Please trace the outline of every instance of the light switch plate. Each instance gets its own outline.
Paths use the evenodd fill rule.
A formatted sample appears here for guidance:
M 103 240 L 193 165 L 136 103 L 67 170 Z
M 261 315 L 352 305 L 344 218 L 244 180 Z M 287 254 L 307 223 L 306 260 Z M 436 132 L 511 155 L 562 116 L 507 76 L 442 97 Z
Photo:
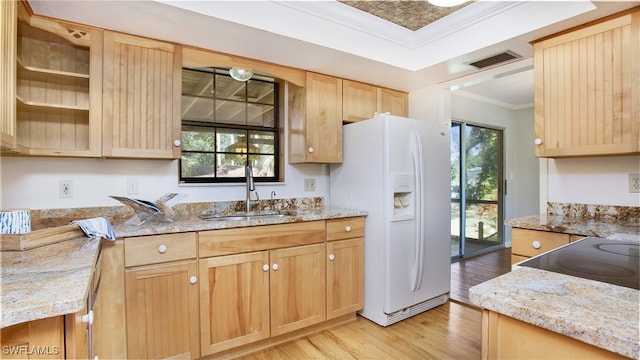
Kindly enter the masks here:
M 315 191 L 315 179 L 304 179 L 304 191 Z

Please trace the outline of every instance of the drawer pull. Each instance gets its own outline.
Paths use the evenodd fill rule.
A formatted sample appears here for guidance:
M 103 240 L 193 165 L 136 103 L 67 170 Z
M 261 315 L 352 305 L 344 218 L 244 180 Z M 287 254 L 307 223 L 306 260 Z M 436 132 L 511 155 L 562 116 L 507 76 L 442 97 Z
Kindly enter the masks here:
M 532 247 L 535 249 L 539 249 L 541 246 L 540 242 L 538 241 L 533 241 L 532 243 Z
M 269 266 L 268 264 L 264 264 L 263 267 L 263 271 L 267 272 L 269 270 Z
M 346 232 L 350 232 L 352 229 L 350 225 L 347 225 L 345 228 Z
M 308 150 L 309 153 L 313 153 L 314 152 L 314 148 L 313 147 L 309 147 Z
M 329 260 L 331 261 L 335 260 L 335 258 L 334 254 L 330 254 L 329 256 Z
M 167 246 L 163 244 L 158 247 L 158 252 L 162 254 L 164 254 L 167 250 Z
M 272 269 L 275 271 L 277 271 L 279 269 L 279 265 L 276 263 L 272 265 Z
M 192 284 L 196 284 L 197 282 L 197 278 L 196 276 L 192 276 L 189 278 L 189 282 Z

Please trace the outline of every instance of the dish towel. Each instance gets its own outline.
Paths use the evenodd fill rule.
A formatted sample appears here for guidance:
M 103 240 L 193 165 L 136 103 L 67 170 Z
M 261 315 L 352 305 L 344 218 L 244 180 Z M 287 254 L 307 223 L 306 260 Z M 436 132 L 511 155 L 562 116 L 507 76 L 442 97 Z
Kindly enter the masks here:
M 111 241 L 114 241 L 116 238 L 115 233 L 109 221 L 106 217 L 98 217 L 94 218 L 80 220 L 76 220 L 69 223 L 72 224 L 78 224 L 88 237 L 101 237 Z

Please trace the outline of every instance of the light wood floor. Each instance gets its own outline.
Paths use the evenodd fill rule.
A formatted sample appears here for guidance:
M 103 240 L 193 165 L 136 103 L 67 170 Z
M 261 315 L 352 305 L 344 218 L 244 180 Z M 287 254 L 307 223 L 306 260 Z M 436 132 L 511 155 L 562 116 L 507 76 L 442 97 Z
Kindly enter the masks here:
M 291 360 L 314 359 L 383 359 L 387 360 L 404 359 L 480 359 L 480 345 L 481 315 L 480 310 L 467 304 L 468 296 L 463 296 L 464 289 L 504 273 L 506 269 L 510 269 L 510 248 L 468 259 L 452 264 L 452 301 L 426 312 L 387 327 L 382 327 L 360 316 L 353 322 L 279 345 L 239 358 L 245 360 L 259 360 L 274 359 Z

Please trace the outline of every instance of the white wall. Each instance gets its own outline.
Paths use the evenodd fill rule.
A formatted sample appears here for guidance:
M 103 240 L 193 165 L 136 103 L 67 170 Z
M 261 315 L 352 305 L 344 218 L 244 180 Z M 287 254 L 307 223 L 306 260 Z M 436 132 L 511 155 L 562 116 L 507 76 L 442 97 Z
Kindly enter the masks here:
M 565 158 L 551 159 L 540 159 L 540 166 L 540 206 L 546 206 L 546 202 L 555 202 L 606 205 L 629 206 L 640 206 L 640 193 L 628 193 L 628 174 L 640 174 L 640 156 L 609 156 L 607 157 Z
M 126 160 L 104 159 L 3 157 L 0 161 L 1 181 L 1 196 L 0 209 L 17 208 L 43 209 L 52 208 L 67 208 L 121 205 L 107 196 L 112 195 L 128 196 L 126 190 L 126 179 L 137 178 L 139 185 L 139 194 L 130 196 L 148 200 L 155 200 L 166 193 L 173 192 L 183 193 L 188 195 L 184 202 L 245 200 L 245 184 L 230 185 L 182 186 L 178 185 L 178 162 L 166 160 Z M 308 197 L 322 196 L 329 199 L 329 189 L 328 166 L 311 164 L 293 165 L 286 164 L 285 169 L 286 179 L 284 183 L 256 185 L 260 198 L 266 199 L 275 189 L 277 198 Z M 73 180 L 73 198 L 59 198 L 59 184 L 59 180 Z M 303 183 L 304 178 L 316 178 L 316 191 L 304 191 Z

